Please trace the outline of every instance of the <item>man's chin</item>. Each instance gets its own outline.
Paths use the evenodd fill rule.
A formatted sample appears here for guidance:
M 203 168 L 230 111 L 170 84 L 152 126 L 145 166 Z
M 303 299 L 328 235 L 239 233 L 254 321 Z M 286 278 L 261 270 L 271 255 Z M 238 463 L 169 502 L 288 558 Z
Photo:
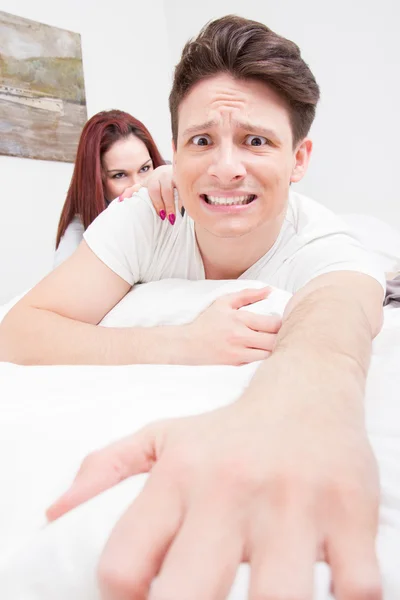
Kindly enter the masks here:
M 232 226 L 228 227 L 204 227 L 208 232 L 214 236 L 221 239 L 231 239 L 240 238 L 250 233 L 251 229 L 249 226 L 244 227 L 244 226 Z

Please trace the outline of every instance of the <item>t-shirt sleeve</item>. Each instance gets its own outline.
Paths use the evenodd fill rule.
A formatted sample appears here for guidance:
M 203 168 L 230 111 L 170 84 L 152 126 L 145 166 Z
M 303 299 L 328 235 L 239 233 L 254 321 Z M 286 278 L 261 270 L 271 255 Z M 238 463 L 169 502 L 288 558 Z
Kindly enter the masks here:
M 121 202 L 115 199 L 95 220 L 84 233 L 84 240 L 100 260 L 114 272 L 131 285 L 140 282 L 149 265 L 154 251 L 154 242 L 156 235 L 156 214 L 152 205 L 147 196 L 147 191 L 141 191 L 132 197 Z
M 377 280 L 382 286 L 383 296 L 386 288 L 385 275 L 377 258 L 360 244 L 356 238 L 346 231 L 335 230 L 337 231 L 327 231 L 322 235 L 310 240 L 297 250 L 290 259 L 287 268 L 287 274 L 289 286 L 294 293 L 318 276 L 328 273 L 342 271 L 352 271 L 366 274 Z

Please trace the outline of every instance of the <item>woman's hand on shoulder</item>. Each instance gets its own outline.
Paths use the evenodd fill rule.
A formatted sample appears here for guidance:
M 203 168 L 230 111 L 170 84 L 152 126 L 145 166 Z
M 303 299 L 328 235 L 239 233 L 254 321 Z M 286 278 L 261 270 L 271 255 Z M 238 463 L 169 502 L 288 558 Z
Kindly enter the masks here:
M 164 165 L 155 169 L 149 176 L 144 184 L 138 184 L 125 189 L 123 193 L 119 198 L 119 201 L 129 198 L 142 187 L 147 187 L 150 198 L 157 213 L 162 220 L 168 219 L 172 226 L 175 222 L 176 218 L 175 212 L 174 189 L 174 185 L 172 169 L 172 165 Z

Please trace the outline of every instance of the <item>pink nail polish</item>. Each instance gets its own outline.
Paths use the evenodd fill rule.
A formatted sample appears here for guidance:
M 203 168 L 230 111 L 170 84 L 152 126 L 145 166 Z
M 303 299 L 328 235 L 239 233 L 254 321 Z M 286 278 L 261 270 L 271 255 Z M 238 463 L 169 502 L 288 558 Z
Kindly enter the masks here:
M 170 225 L 174 225 L 176 218 L 175 214 L 171 213 L 172 214 L 169 214 L 168 218 L 170 223 L 172 224 Z
M 165 220 L 166 216 L 166 212 L 165 210 L 161 210 L 159 214 L 160 218 L 163 220 Z

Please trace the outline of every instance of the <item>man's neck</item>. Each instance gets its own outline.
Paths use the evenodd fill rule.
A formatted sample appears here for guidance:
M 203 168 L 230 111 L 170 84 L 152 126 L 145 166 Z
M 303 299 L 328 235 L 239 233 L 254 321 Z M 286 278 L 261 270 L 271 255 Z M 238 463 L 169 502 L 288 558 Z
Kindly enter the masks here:
M 206 279 L 237 279 L 271 249 L 278 237 L 284 220 L 284 215 L 280 215 L 274 223 L 268 222 L 240 237 L 218 237 L 203 229 L 195 226 L 195 230 L 198 247 L 203 261 Z

